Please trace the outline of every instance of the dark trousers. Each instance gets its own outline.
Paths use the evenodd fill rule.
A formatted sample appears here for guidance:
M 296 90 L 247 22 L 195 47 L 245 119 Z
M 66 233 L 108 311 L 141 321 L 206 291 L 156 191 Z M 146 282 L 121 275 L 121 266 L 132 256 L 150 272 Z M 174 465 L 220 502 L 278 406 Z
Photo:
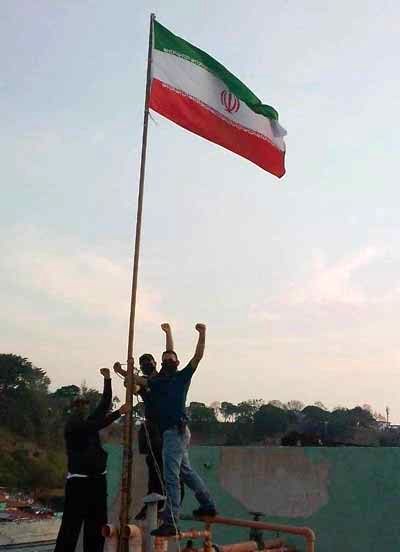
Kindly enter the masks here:
M 151 453 L 146 455 L 146 462 L 148 470 L 148 487 L 147 494 L 155 493 L 163 495 L 163 468 L 162 453 L 162 449 L 157 447 L 153 449 L 154 458 Z
M 74 552 L 78 540 L 82 525 L 84 526 L 83 541 L 83 546 L 84 552 L 102 552 L 104 547 L 104 538 L 101 533 L 101 529 L 107 522 L 107 494 L 106 475 L 87 478 L 72 478 L 67 480 L 65 490 L 65 500 L 64 509 L 61 526 L 58 535 L 54 552 Z

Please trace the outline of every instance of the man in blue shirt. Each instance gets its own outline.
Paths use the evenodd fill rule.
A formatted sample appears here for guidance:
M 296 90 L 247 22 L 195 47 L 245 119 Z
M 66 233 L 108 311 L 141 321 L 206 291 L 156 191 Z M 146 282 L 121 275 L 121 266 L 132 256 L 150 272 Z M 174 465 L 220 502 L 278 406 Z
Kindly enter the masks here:
M 153 403 L 153 398 L 148 386 L 141 386 L 137 394 L 143 399 L 145 420 L 141 425 L 138 434 L 139 453 L 146 455 L 146 462 L 148 469 L 148 482 L 147 495 L 155 493 L 160 495 L 164 495 L 163 461 L 162 458 L 162 436 L 159 425 L 157 409 Z M 153 355 L 149 353 L 144 353 L 139 358 L 139 364 L 140 370 L 147 381 L 155 377 L 158 377 L 157 364 Z M 168 323 L 164 323 L 160 325 L 166 337 L 165 350 L 174 350 L 174 345 L 171 328 Z M 127 373 L 118 362 L 114 364 L 114 370 L 120 375 L 126 377 Z M 147 508 L 146 503 L 134 519 L 139 520 L 145 519 Z M 180 502 L 183 502 L 184 492 L 184 484 L 180 482 L 181 495 Z M 160 512 L 164 507 L 164 501 L 159 501 L 158 506 Z
M 141 378 L 135 377 L 136 383 L 141 384 L 146 384 L 152 396 L 152 402 L 158 411 L 158 420 L 163 439 L 163 448 L 162 453 L 167 502 L 163 515 L 163 524 L 151 533 L 155 536 L 170 536 L 176 534 L 179 520 L 181 498 L 180 487 L 180 480 L 193 491 L 200 505 L 198 509 L 192 513 L 196 516 L 216 516 L 216 510 L 215 503 L 203 481 L 191 466 L 189 456 L 190 431 L 187 424 L 186 405 L 186 398 L 192 377 L 204 353 L 205 345 L 206 325 L 197 323 L 196 327 L 199 337 L 194 356 L 183 370 L 178 371 L 179 361 L 175 352 L 171 350 L 165 351 L 162 356 L 162 367 L 159 376 L 145 382 L 139 382 Z

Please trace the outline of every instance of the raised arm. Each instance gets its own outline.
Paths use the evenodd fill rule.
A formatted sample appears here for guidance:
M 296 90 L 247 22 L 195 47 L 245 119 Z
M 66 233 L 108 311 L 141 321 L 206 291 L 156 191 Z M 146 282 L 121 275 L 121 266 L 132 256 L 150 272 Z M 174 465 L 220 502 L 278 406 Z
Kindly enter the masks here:
M 112 391 L 110 371 L 108 368 L 101 368 L 100 372 L 104 378 L 103 391 L 102 397 L 99 403 L 93 412 L 90 414 L 89 419 L 104 418 L 110 410 L 112 403 Z
M 95 418 L 91 417 L 86 420 L 72 420 L 68 422 L 66 430 L 67 432 L 82 431 L 98 431 L 106 427 L 111 424 L 115 421 L 120 417 L 128 412 L 128 405 L 124 404 L 117 410 L 111 413 L 104 416 L 100 416 Z
M 166 336 L 166 341 L 165 350 L 168 351 L 173 351 L 174 349 L 174 345 L 171 328 L 169 323 L 164 323 L 162 324 L 161 325 L 161 329 L 165 332 Z
M 147 383 L 147 379 L 142 377 L 135 374 L 133 374 L 133 380 L 135 384 L 141 386 L 146 387 Z M 125 378 L 127 377 L 127 371 L 120 366 L 122 365 L 118 362 L 115 362 L 113 368 L 115 372 L 119 374 Z
M 203 357 L 205 348 L 206 325 L 201 323 L 197 323 L 195 327 L 199 334 L 198 340 L 195 351 L 194 355 L 190 363 L 194 371 L 196 369 L 200 361 Z

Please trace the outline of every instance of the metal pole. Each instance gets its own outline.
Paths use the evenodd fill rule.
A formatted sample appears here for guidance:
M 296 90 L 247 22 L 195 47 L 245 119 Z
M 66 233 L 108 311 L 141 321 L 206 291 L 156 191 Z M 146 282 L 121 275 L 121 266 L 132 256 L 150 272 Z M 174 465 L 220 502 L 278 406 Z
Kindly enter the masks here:
M 126 401 L 129 406 L 129 410 L 124 420 L 123 435 L 123 456 L 121 490 L 120 521 L 120 531 L 119 552 L 127 552 L 128 546 L 128 540 L 125 535 L 124 528 L 129 522 L 132 485 L 132 463 L 133 421 L 132 417 L 133 395 L 133 365 L 130 361 L 133 356 L 133 348 L 135 321 L 137 288 L 140 246 L 145 172 L 147 141 L 150 90 L 151 86 L 151 65 L 153 38 L 153 24 L 156 16 L 151 13 L 150 20 L 146 85 L 141 158 L 136 226 L 133 270 L 130 315 L 129 324 L 127 360 L 128 358 L 126 389 Z

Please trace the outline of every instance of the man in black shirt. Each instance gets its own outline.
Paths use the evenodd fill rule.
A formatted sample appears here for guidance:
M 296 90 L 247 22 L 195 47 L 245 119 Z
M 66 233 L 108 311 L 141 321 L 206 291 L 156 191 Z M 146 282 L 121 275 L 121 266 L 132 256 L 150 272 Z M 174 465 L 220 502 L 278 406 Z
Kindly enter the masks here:
M 152 398 L 146 387 L 140 387 L 138 394 L 143 401 L 145 420 L 141 425 L 138 434 L 139 453 L 145 455 L 148 472 L 148 482 L 147 495 L 154 493 L 164 496 L 163 487 L 162 456 L 162 440 L 157 417 L 157 413 L 152 402 Z M 152 378 L 157 377 L 156 362 L 153 356 L 149 353 L 145 353 L 139 359 L 139 364 L 141 371 L 148 380 Z M 147 509 L 146 503 L 134 519 L 140 520 L 145 518 Z M 163 502 L 159 502 L 159 509 L 163 507 Z
M 102 552 L 104 545 L 104 539 L 101 533 L 102 526 L 107 523 L 107 493 L 106 474 L 107 452 L 102 448 L 99 435 L 99 431 L 112 423 L 127 412 L 127 405 L 121 406 L 119 410 L 110 413 L 112 401 L 112 392 L 110 370 L 103 367 L 100 371 L 104 378 L 104 387 L 101 401 L 93 412 L 89 416 L 88 401 L 83 397 L 79 397 L 73 401 L 71 414 L 65 426 L 65 436 L 68 464 L 68 471 L 65 492 L 65 501 L 62 521 L 55 548 L 55 552 L 74 552 L 81 528 L 84 523 L 84 536 L 83 540 L 84 552 Z

